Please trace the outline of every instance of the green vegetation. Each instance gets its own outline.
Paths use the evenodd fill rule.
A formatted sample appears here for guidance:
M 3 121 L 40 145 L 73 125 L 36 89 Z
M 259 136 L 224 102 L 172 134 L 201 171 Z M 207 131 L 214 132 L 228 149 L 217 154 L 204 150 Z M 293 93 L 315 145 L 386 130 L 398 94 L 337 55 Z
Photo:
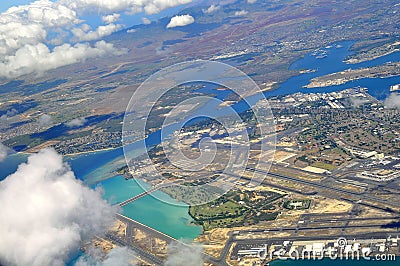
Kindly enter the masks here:
M 337 166 L 330 164 L 321 162 L 317 162 L 311 165 L 314 167 L 315 167 L 323 169 L 330 171 L 334 170 L 336 167 Z
M 311 200 L 307 199 L 303 200 L 291 200 L 287 201 L 283 204 L 284 208 L 291 210 L 302 210 L 309 209 L 311 204 Z
M 202 225 L 205 231 L 220 227 L 230 228 L 228 227 L 251 225 L 262 221 L 275 220 L 279 213 L 274 203 L 274 202 L 283 197 L 284 195 L 275 192 L 267 191 L 232 191 L 216 200 L 203 205 L 193 206 L 189 207 L 189 213 L 198 224 Z

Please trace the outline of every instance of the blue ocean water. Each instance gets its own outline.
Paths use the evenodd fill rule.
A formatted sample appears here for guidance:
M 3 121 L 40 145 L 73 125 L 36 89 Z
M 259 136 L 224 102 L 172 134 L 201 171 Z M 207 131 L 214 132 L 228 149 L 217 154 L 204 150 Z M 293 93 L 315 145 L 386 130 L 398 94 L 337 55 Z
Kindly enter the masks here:
M 11 174 L 15 172 L 20 164 L 23 162 L 25 162 L 27 158 L 27 155 L 21 154 L 13 154 L 6 157 L 4 161 L 0 162 L 0 181 L 1 181 Z
M 332 45 L 327 48 L 321 49 L 326 53 L 326 57 L 322 58 L 317 58 L 312 52 L 306 55 L 301 59 L 295 62 L 290 66 L 290 70 L 294 70 L 311 69 L 316 71 L 293 77 L 282 83 L 278 89 L 272 91 L 268 91 L 263 94 L 267 97 L 285 95 L 298 92 L 307 93 L 312 93 L 331 92 L 338 91 L 359 86 L 368 88 L 368 93 L 380 100 L 384 99 L 389 95 L 390 85 L 400 84 L 400 75 L 398 76 L 386 78 L 366 78 L 354 81 L 341 85 L 307 89 L 302 87 L 309 83 L 311 79 L 320 76 L 345 70 L 350 68 L 354 69 L 377 66 L 390 62 L 400 61 L 400 52 L 396 52 L 376 59 L 356 64 L 347 64 L 343 62 L 349 55 L 353 54 L 350 49 L 354 42 L 350 41 L 346 41 Z

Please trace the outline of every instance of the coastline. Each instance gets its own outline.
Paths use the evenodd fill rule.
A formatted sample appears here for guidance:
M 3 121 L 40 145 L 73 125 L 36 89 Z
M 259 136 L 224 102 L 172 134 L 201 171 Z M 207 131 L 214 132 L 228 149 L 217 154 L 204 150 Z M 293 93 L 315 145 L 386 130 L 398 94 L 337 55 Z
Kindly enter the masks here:
M 122 146 L 118 147 L 113 147 L 96 150 L 92 150 L 88 151 L 80 152 L 66 154 L 62 154 L 62 156 L 71 157 L 73 157 L 81 155 L 90 154 L 99 152 L 108 151 L 114 150 L 122 148 Z M 21 151 L 22 152 L 17 152 L 14 154 L 31 155 L 37 153 L 35 152 Z

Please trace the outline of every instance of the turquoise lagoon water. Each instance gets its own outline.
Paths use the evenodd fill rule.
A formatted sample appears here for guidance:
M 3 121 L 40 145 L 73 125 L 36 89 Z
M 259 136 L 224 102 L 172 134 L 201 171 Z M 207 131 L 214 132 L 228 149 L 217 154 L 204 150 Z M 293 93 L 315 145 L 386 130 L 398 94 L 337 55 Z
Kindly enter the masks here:
M 186 239 L 190 240 L 196 238 L 201 232 L 201 227 L 190 224 L 193 220 L 188 213 L 188 207 L 177 206 L 169 204 L 159 200 L 152 196 L 149 195 L 139 199 L 134 202 L 123 207 L 123 214 L 131 218 L 173 237 L 179 239 Z M 141 186 L 146 187 L 149 187 L 144 183 L 139 184 L 134 180 L 126 180 L 121 176 L 117 176 L 113 178 L 103 181 L 101 184 L 105 192 L 104 197 L 114 204 L 130 198 L 143 192 L 144 190 Z M 167 198 L 169 203 L 175 201 L 167 195 L 161 192 L 153 192 L 155 193 L 159 199 Z

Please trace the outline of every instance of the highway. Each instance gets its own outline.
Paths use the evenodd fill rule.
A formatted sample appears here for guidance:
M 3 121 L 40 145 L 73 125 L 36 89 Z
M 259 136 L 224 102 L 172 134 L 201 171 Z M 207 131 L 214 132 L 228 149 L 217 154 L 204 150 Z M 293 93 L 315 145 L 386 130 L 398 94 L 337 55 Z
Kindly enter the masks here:
M 168 244 L 173 242 L 182 245 L 189 245 L 174 238 L 136 221 L 120 214 L 117 214 L 117 219 L 127 224 L 127 228 L 126 239 L 122 239 L 110 233 L 105 236 L 117 244 L 122 246 L 126 246 L 130 248 L 147 261 L 153 263 L 157 265 L 163 265 L 163 261 L 151 254 L 140 248 L 135 246 L 133 242 L 131 241 L 133 236 L 133 228 L 137 228 L 142 231 L 146 233 L 164 241 Z M 225 262 L 215 258 L 203 252 L 203 259 L 208 262 L 214 265 L 220 265 L 224 266 L 227 265 Z
M 164 262 L 155 256 L 149 253 L 142 249 L 131 244 L 129 244 L 124 240 L 112 234 L 108 233 L 107 233 L 105 237 L 109 240 L 113 242 L 118 245 L 128 247 L 133 251 L 134 251 L 135 255 L 138 256 L 146 261 L 156 265 L 160 265 L 160 266 L 164 264 Z
M 378 224 L 356 225 L 345 225 L 347 226 L 339 225 L 318 226 L 298 227 L 277 228 L 269 229 L 255 229 L 239 231 L 242 234 L 253 233 L 274 232 L 296 231 L 317 230 L 323 230 L 328 229 L 332 230 L 337 229 L 357 229 L 364 228 L 383 228 L 383 227 L 388 224 L 379 223 Z
M 359 199 L 366 199 L 370 200 L 374 202 L 378 202 L 385 205 L 386 206 L 392 206 L 396 208 L 400 207 L 396 203 L 381 199 L 367 195 L 354 192 L 339 188 L 326 185 L 298 178 L 296 178 L 266 171 L 260 170 L 253 168 L 248 168 L 246 169 L 250 170 L 267 175 L 285 180 L 287 180 L 298 183 L 314 187 L 321 189 L 325 189 L 330 190 L 334 192 L 338 192 L 345 195 L 354 196 L 358 198 Z M 242 177 L 243 179 L 250 180 L 249 178 Z M 394 211 L 392 212 L 399 213 L 399 211 L 392 210 Z M 328 196 L 329 198 L 329 195 L 325 195 Z M 342 199 L 344 198 L 339 198 Z
M 336 234 L 330 235 L 304 236 L 296 236 L 278 237 L 254 237 L 247 239 L 237 239 L 237 236 L 246 233 L 265 232 L 267 236 L 267 232 L 281 232 L 281 229 L 276 229 L 268 230 L 262 229 L 256 230 L 248 230 L 238 231 L 232 234 L 227 241 L 221 253 L 221 257 L 218 259 L 226 261 L 229 251 L 231 247 L 234 243 L 239 244 L 250 245 L 255 244 L 262 245 L 274 243 L 275 244 L 280 244 L 284 241 L 311 241 L 332 240 L 344 237 L 347 239 L 374 239 L 385 238 L 389 235 L 397 234 L 399 231 L 387 232 L 376 232 L 353 235 Z M 297 229 L 300 231 L 307 230 L 324 229 L 320 227 L 309 227 L 307 228 L 283 228 L 282 231 L 296 231 Z M 372 231 L 376 226 L 380 227 L 382 225 L 375 225 L 371 227 Z M 369 228 L 368 226 L 358 226 L 360 227 Z M 339 229 L 343 227 L 338 226 Z
M 385 239 L 391 234 L 368 233 L 360 235 L 347 235 L 345 236 L 341 234 L 336 234 L 325 236 L 318 236 L 314 237 L 304 236 L 282 237 L 274 238 L 266 238 L 244 239 L 231 239 L 230 247 L 234 242 L 238 245 L 247 246 L 251 245 L 256 246 L 262 247 L 266 245 L 270 247 L 273 245 L 281 245 L 285 241 L 321 241 L 332 240 L 334 241 L 340 238 L 344 238 L 348 240 L 362 240 L 381 239 Z
M 142 231 L 150 234 L 161 240 L 166 241 L 164 242 L 169 243 L 177 241 L 179 241 L 165 234 L 150 227 L 140 223 L 134 220 L 120 214 L 117 214 L 117 219 L 127 224 L 127 227 L 133 228 L 137 228 Z M 129 231 L 131 231 L 130 233 L 132 234 L 132 230 Z

